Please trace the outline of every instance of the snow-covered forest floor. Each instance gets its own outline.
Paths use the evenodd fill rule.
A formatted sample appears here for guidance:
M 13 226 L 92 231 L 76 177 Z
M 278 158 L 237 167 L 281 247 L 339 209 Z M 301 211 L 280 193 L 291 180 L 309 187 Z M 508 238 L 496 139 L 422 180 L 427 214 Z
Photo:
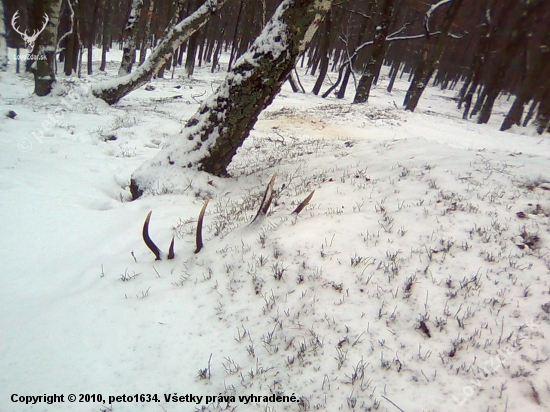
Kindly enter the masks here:
M 0 244 L 0 411 L 351 411 L 548 411 L 550 400 L 550 136 L 537 136 L 531 128 L 497 132 L 509 102 L 500 99 L 488 126 L 462 120 L 451 92 L 429 87 L 414 114 L 399 109 L 409 83 L 399 79 L 392 94 L 386 92 L 388 77 L 384 75 L 367 105 L 351 105 L 352 85 L 345 100 L 292 93 L 288 84 L 264 113 L 232 164 L 228 180 L 191 173 L 187 181 L 157 188 L 130 203 L 128 185 L 130 174 L 179 132 L 185 122 L 222 80 L 225 72 L 210 74 L 210 67 L 198 68 L 190 81 L 177 68 L 174 79 L 152 81 L 153 90 L 139 89 L 112 108 L 89 95 L 87 86 L 116 74 L 121 52 L 112 52 L 107 75 L 100 73 L 71 80 L 61 77 L 52 97 L 33 97 L 31 76 L 14 74 L 13 64 L 0 83 L 0 210 L 2 225 Z M 142 222 L 151 209 L 150 235 L 165 253 L 174 234 L 176 259 L 156 261 L 141 239 Z M 251 224 L 272 174 L 277 173 L 274 202 L 267 216 Z M 27 405 L 10 401 L 13 396 L 65 394 L 65 403 Z M 204 220 L 204 249 L 195 255 L 195 229 L 199 211 L 206 198 L 211 198 Z M 238 397 L 252 395 L 293 395 L 295 402 L 248 402 Z M 108 402 L 108 396 L 156 394 L 159 402 Z M 96 401 L 68 403 L 68 394 L 96 394 Z M 174 394 L 204 396 L 199 403 L 172 402 Z M 289 214 L 315 189 L 311 202 L 297 217 Z M 316 79 L 300 71 L 302 81 L 309 91 Z M 12 109 L 18 115 L 13 120 L 4 115 Z

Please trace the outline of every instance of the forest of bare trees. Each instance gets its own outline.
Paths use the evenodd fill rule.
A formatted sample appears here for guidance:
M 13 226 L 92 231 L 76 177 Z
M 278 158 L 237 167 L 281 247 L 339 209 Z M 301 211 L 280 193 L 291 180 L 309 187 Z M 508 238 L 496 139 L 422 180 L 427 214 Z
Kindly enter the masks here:
M 410 87 L 403 105 L 406 110 L 414 111 L 426 86 L 456 90 L 456 102 L 465 119 L 486 124 L 493 113 L 494 101 L 503 94 L 513 102 L 510 110 L 502 122 L 501 131 L 516 125 L 534 124 L 539 134 L 550 130 L 550 2 L 543 0 L 511 0 L 504 2 L 492 0 L 326 0 L 330 6 L 309 46 L 296 63 L 317 80 L 311 93 L 342 98 L 348 93 L 355 93 L 354 103 L 367 103 L 371 88 L 376 84 L 383 64 L 390 67 L 390 93 L 396 78 L 410 80 Z M 146 63 L 146 51 L 157 48 L 173 27 L 194 13 L 209 0 L 91 0 L 27 1 L 3 0 L 5 35 L 9 48 L 25 48 L 22 37 L 10 24 L 14 13 L 19 12 L 19 26 L 31 32 L 41 28 L 46 10 L 51 17 L 47 30 L 34 45 L 34 53 L 49 55 L 45 62 L 27 66 L 43 84 L 46 78 L 50 83 L 35 86 L 37 95 L 47 94 L 57 75 L 83 75 L 106 69 L 106 52 L 112 48 L 122 49 L 124 56 L 118 67 L 119 76 L 127 75 Z M 253 43 L 280 4 L 282 0 L 222 0 L 195 29 L 177 43 L 170 43 L 161 62 L 146 78 L 171 76 L 173 70 L 181 66 L 186 76 L 193 76 L 196 67 L 208 66 L 212 71 L 222 70 L 218 58 L 223 51 L 229 54 L 229 72 L 237 60 Z M 96 67 L 92 66 L 92 48 L 102 48 L 102 62 Z M 295 72 L 287 74 L 296 90 L 300 90 Z M 328 75 L 332 87 L 324 86 Z M 86 68 L 81 62 L 86 54 Z M 109 102 L 114 104 L 122 95 Z

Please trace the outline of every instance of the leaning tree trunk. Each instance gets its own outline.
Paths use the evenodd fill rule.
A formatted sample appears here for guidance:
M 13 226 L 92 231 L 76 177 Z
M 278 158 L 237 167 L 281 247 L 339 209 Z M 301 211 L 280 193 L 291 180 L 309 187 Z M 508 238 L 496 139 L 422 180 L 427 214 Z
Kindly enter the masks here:
M 48 95 L 51 91 L 55 82 L 55 59 L 57 39 L 57 30 L 62 0 L 46 0 L 36 3 L 37 11 L 42 17 L 45 13 L 49 19 L 44 31 L 41 33 L 36 42 L 34 52 L 37 56 L 36 67 L 33 63 L 33 71 L 35 83 L 34 93 L 39 96 L 43 96 Z
M 208 0 L 194 13 L 169 30 L 166 36 L 153 51 L 145 63 L 137 68 L 134 73 L 128 75 L 117 79 L 116 81 L 109 81 L 105 83 L 96 85 L 92 87 L 92 92 L 95 96 L 104 100 L 109 104 L 117 103 L 121 99 L 132 91 L 147 83 L 153 76 L 157 74 L 170 58 L 175 50 L 193 34 L 205 24 L 211 16 L 219 10 L 227 0 Z
M 363 103 L 367 102 L 369 97 L 371 88 L 375 77 L 379 71 L 384 55 L 386 40 L 389 31 L 389 27 L 392 20 L 394 0 L 386 0 L 382 3 L 380 21 L 376 29 L 376 34 L 373 45 L 370 59 L 366 65 L 365 70 L 359 81 L 354 101 L 354 103 Z
M 427 85 L 437 66 L 444 50 L 444 46 L 451 28 L 452 23 L 457 15 L 459 9 L 464 0 L 452 0 L 448 1 L 442 0 L 431 7 L 436 8 L 440 5 L 450 3 L 449 7 L 443 21 L 439 36 L 433 50 L 430 52 L 428 43 L 430 35 L 428 24 L 430 15 L 427 15 L 425 24 L 426 30 L 426 48 L 422 57 L 415 71 L 414 77 L 406 96 L 405 100 L 406 110 L 410 111 L 414 111 L 424 90 Z
M 132 0 L 132 4 L 129 17 L 123 32 L 123 55 L 118 75 L 121 77 L 131 73 L 136 53 L 136 42 L 138 30 L 138 25 L 141 14 L 141 11 L 143 7 L 143 0 Z
M 237 150 L 248 136 L 259 115 L 273 100 L 290 74 L 298 58 L 308 46 L 322 19 L 331 6 L 333 0 L 284 0 L 277 9 L 273 17 L 245 54 L 236 63 L 216 92 L 202 104 L 197 113 L 188 121 L 182 134 L 150 161 L 133 173 L 131 181 L 131 191 L 134 198 L 141 196 L 145 190 L 165 181 L 183 176 L 188 168 L 204 171 L 219 176 L 227 175 L 227 168 Z M 170 184 L 178 184 L 173 179 Z

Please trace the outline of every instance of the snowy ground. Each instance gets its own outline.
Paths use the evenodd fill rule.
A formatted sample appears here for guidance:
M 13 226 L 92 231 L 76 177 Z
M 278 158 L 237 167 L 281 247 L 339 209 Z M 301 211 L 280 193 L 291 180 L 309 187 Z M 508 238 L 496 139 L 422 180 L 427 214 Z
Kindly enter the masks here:
M 0 411 L 308 411 L 549 411 L 550 405 L 550 136 L 536 136 L 531 129 L 515 129 L 506 134 L 496 131 L 510 102 L 500 101 L 488 126 L 462 120 L 453 100 L 455 92 L 430 88 L 414 114 L 399 108 L 408 84 L 399 80 L 392 95 L 386 93 L 387 77 L 383 78 L 368 105 L 351 106 L 352 86 L 345 101 L 291 93 L 287 85 L 258 123 L 233 163 L 229 180 L 191 174 L 187 181 L 156 189 L 137 201 L 129 202 L 128 181 L 131 173 L 172 138 L 224 76 L 201 67 L 190 81 L 177 69 L 173 80 L 153 80 L 154 91 L 138 90 L 112 108 L 88 95 L 86 86 L 115 74 L 121 54 L 112 52 L 108 75 L 60 80 L 53 97 L 34 97 L 31 76 L 3 74 L 0 88 L 0 209 L 3 235 L 0 241 Z M 172 235 L 176 236 L 176 259 L 157 262 L 140 237 L 143 220 L 152 209 L 150 235 L 166 253 Z M 250 225 L 272 174 L 277 173 L 276 195 L 268 216 Z M 204 250 L 194 255 L 195 225 L 205 198 L 212 197 L 205 216 Z M 63 394 L 65 403 L 27 405 L 13 400 L 23 400 L 25 396 Z M 295 402 L 244 401 L 250 394 L 295 396 Z M 108 403 L 108 397 L 137 394 L 152 395 L 137 401 Z M 311 191 L 316 190 L 311 202 L 297 217 L 289 215 Z M 316 79 L 300 72 L 308 91 Z M 197 403 L 182 403 L 189 394 L 204 397 Z M 17 113 L 15 120 L 4 116 L 11 109 Z M 77 394 L 77 403 L 68 402 L 69 394 Z

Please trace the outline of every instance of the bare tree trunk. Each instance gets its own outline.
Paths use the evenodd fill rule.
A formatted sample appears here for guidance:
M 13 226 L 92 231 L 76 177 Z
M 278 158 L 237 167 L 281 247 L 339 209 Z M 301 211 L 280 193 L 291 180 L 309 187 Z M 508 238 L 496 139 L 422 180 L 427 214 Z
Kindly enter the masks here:
M 326 15 L 324 23 L 324 31 L 322 39 L 319 50 L 320 58 L 320 72 L 312 91 L 313 95 L 318 95 L 319 93 L 327 73 L 329 64 L 330 48 L 330 43 L 332 28 L 332 20 L 331 11 L 329 10 Z
M 187 46 L 187 52 L 185 64 L 185 70 L 188 78 L 193 75 L 195 66 L 197 48 L 199 35 L 200 35 L 200 30 L 197 30 L 189 39 Z M 188 14 L 190 14 L 198 9 L 199 4 L 199 0 L 192 0 L 189 5 Z
M 381 9 L 380 15 L 380 20 L 376 29 L 376 34 L 372 50 L 371 56 L 359 81 L 355 97 L 354 98 L 354 103 L 362 103 L 367 102 L 369 97 L 374 78 L 379 71 L 384 57 L 385 46 L 390 24 L 392 20 L 394 8 L 394 0 L 384 0 Z
M 204 25 L 212 14 L 216 13 L 223 5 L 228 0 L 207 0 L 197 11 L 169 30 L 166 36 L 153 51 L 144 64 L 136 69 L 134 73 L 120 78 L 115 82 L 112 81 L 92 87 L 92 92 L 95 96 L 100 98 L 111 104 L 115 103 L 132 91 L 147 83 L 153 76 L 157 74 L 170 58 L 175 50 L 194 33 Z
M 106 68 L 106 55 L 111 43 L 111 37 L 110 16 L 112 9 L 111 1 L 107 0 L 104 0 L 103 26 L 102 33 L 102 51 L 101 64 L 99 70 L 104 72 Z
M 219 39 L 214 52 L 213 54 L 211 72 L 214 73 L 218 65 L 220 53 L 223 46 L 223 38 L 227 26 L 227 22 L 220 32 Z
M 230 71 L 232 67 L 233 61 L 235 57 L 237 51 L 238 43 L 238 38 L 239 28 L 242 12 L 244 0 L 241 0 L 237 17 L 234 35 L 233 36 L 232 46 L 229 63 L 228 66 L 228 71 Z
M 102 0 L 96 0 L 93 15 L 91 26 L 90 25 L 87 40 L 87 47 L 88 51 L 87 56 L 87 74 L 90 75 L 93 73 L 93 45 L 98 27 L 98 19 L 99 11 L 101 4 Z
M 33 63 L 33 71 L 35 84 L 34 93 L 39 96 L 43 96 L 48 95 L 51 91 L 55 82 L 55 64 L 57 40 L 57 30 L 61 5 L 62 0 L 45 0 L 36 5 L 36 11 L 40 16 L 47 15 L 49 20 L 44 30 L 38 38 L 35 44 L 34 54 L 38 56 L 35 67 Z
M 437 66 L 444 49 L 443 48 L 451 28 L 452 23 L 457 15 L 459 9 L 464 0 L 451 0 L 447 1 L 443 0 L 431 6 L 433 8 L 444 4 L 451 3 L 446 14 L 434 49 L 430 51 L 429 41 L 430 33 L 428 24 L 429 22 L 429 12 L 427 13 L 425 26 L 426 30 L 426 42 L 424 48 L 423 55 L 415 71 L 415 75 L 407 93 L 405 100 L 406 110 L 410 111 L 414 111 L 424 90 L 427 85 Z
M 67 0 L 73 14 L 72 33 L 67 39 L 65 47 L 64 72 L 66 76 L 71 76 L 74 70 L 76 70 L 78 62 L 78 52 L 80 48 L 79 32 L 80 28 L 79 20 L 80 18 L 79 8 L 79 4 L 78 0 Z
M 4 72 L 7 71 L 8 59 L 8 50 L 7 46 L 5 25 L 4 18 L 4 8 L 3 3 L 4 2 L 0 1 L 0 71 Z
M 149 0 L 149 4 L 148 13 L 146 17 L 146 23 L 144 33 L 144 37 L 140 48 L 139 63 L 140 67 L 144 62 L 146 58 L 148 48 L 150 47 L 151 40 L 150 35 L 151 37 L 151 22 L 154 9 L 154 4 L 155 6 L 154 0 Z
M 497 63 L 488 83 L 485 88 L 487 96 L 485 101 L 481 109 L 477 122 L 479 124 L 483 124 L 489 121 L 493 107 L 495 101 L 501 91 L 504 84 L 506 74 L 513 60 L 521 50 L 526 45 L 530 27 L 529 23 L 531 19 L 544 5 L 544 0 L 535 1 L 522 5 L 523 10 L 520 16 L 516 21 L 511 29 L 509 40 Z
M 514 102 L 502 124 L 500 130 L 503 131 L 510 129 L 513 124 L 520 124 L 524 106 L 531 98 L 535 97 L 534 92 L 537 88 L 537 83 L 540 83 L 540 79 L 550 78 L 550 26 L 546 26 L 545 36 L 539 47 L 539 52 L 534 62 L 531 66 L 524 82 Z
M 550 128 L 550 78 L 547 78 L 545 85 L 545 91 L 542 95 L 539 107 L 536 121 L 537 131 L 538 134 L 542 134 Z
M 135 61 L 136 48 L 137 30 L 140 17 L 143 6 L 143 0 L 132 0 L 132 4 L 129 17 L 123 33 L 124 38 L 123 43 L 123 55 L 120 68 L 118 74 L 121 77 L 131 73 L 134 61 Z
M 134 198 L 141 196 L 146 189 L 154 186 L 168 176 L 174 177 L 178 174 L 185 174 L 187 168 L 197 169 L 219 176 L 226 175 L 228 166 L 237 150 L 248 136 L 262 110 L 271 103 L 295 65 L 298 58 L 308 46 L 324 15 L 331 8 L 332 0 L 283 0 L 272 18 L 247 52 L 237 62 L 215 94 L 206 100 L 195 115 L 188 122 L 180 137 L 164 149 L 152 160 L 132 174 L 131 189 Z
M 533 117 L 536 109 L 537 109 L 538 102 L 536 99 L 532 99 L 534 100 L 532 101 L 528 111 L 522 124 L 523 127 L 526 127 Z
M 390 81 L 387 88 L 387 92 L 390 93 L 392 92 L 395 81 L 397 77 L 398 73 L 400 69 L 400 63 L 398 62 L 394 62 L 392 66 L 393 71 L 390 78 Z

